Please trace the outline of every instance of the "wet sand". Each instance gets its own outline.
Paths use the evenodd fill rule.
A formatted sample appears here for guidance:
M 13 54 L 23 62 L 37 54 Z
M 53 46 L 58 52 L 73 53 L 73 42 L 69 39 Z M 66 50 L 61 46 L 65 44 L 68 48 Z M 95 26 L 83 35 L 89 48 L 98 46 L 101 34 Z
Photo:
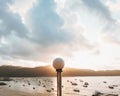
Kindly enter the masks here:
M 19 91 L 14 90 L 1 86 L 0 87 L 0 96 L 58 96 L 56 94 L 52 94 L 40 93 L 30 93 Z M 117 95 L 113 94 L 101 94 L 97 95 L 98 94 L 94 95 L 91 96 L 95 96 L 120 96 L 116 94 Z M 73 94 L 69 94 L 69 96 L 75 96 Z M 87 95 L 82 95 L 81 93 L 81 96 L 85 96 Z
M 7 88 L 6 87 L 0 86 L 0 96 L 55 96 L 53 94 L 49 94 L 39 93 L 30 93 L 18 91 Z
M 97 80 L 99 79 L 93 77 L 91 80 L 84 78 L 83 79 L 76 77 L 78 78 L 74 78 L 68 77 L 67 78 L 63 78 L 64 80 L 62 87 L 63 91 L 63 95 L 61 96 L 120 96 L 120 82 L 116 82 L 119 81 L 120 79 L 120 78 L 117 78 L 115 82 L 109 81 L 112 79 L 108 80 L 107 79 L 109 78 L 98 78 L 101 80 Z M 43 77 L 39 78 L 13 78 L 13 80 L 11 81 L 1 81 L 0 86 L 0 96 L 57 96 L 57 91 L 56 87 L 58 87 L 53 83 L 56 83 L 56 79 L 52 78 L 45 77 L 41 78 Z M 111 78 L 113 78 L 112 76 Z M 3 84 L 4 83 L 6 84 Z

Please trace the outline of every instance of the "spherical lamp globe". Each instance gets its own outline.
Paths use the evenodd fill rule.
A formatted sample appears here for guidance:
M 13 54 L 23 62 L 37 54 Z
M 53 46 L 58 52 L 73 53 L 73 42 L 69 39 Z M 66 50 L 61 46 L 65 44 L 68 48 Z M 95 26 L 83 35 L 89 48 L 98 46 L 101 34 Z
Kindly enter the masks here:
M 60 58 L 56 58 L 53 62 L 53 67 L 56 69 L 62 69 L 64 66 L 64 60 Z

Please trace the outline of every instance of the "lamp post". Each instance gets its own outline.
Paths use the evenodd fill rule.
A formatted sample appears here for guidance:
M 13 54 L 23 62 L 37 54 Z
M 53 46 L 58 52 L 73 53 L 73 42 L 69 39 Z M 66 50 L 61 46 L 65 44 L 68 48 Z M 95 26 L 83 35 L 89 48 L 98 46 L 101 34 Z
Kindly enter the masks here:
M 57 96 L 62 96 L 61 84 L 62 84 L 61 76 L 62 68 L 64 67 L 64 63 L 63 59 L 59 58 L 56 58 L 53 62 L 53 66 L 56 70 L 57 74 Z

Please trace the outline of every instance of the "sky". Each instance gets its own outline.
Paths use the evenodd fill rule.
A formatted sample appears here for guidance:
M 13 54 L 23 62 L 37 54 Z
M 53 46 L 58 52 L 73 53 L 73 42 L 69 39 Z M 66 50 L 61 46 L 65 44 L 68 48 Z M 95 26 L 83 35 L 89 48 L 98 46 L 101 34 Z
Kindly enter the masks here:
M 12 65 L 17 66 L 32 67 L 48 65 L 52 65 L 53 60 L 58 57 L 63 58 L 65 63 L 65 67 L 69 67 L 99 70 L 111 70 L 120 69 L 120 0 L 0 0 L 0 58 L 0 65 Z

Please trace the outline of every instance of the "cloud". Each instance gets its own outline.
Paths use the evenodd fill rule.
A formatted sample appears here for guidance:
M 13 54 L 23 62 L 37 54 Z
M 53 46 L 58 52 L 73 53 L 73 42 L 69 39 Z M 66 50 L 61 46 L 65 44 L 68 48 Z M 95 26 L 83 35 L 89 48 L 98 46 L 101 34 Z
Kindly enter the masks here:
M 9 9 L 9 6 L 8 5 L 13 3 L 13 0 L 3 0 L 5 1 L 1 0 L 0 1 L 0 5 L 1 3 L 0 10 L 1 8 L 0 13 L 0 37 L 4 36 L 5 37 L 13 33 L 15 33 L 17 36 L 22 37 L 23 37 L 23 38 L 27 36 L 27 32 L 28 33 L 26 28 L 24 24 L 22 22 L 21 17 L 17 14 L 12 13 Z
M 66 44 L 70 42 L 72 38 L 72 35 L 65 31 L 62 27 L 64 23 L 64 22 L 60 16 L 59 16 L 55 10 L 56 9 L 55 5 L 56 6 L 55 2 L 52 0 L 50 0 L 47 2 L 43 0 L 38 0 L 30 10 L 26 13 L 26 17 L 21 17 L 21 15 L 16 12 L 14 14 L 10 9 L 9 11 L 9 6 L 12 5 L 14 5 L 14 0 L 11 0 L 11 3 L 9 0 L 7 1 L 0 1 L 5 6 L 0 6 L 2 10 L 0 10 L 1 14 L 0 15 L 0 37 L 1 35 L 0 44 L 0 57 L 4 59 L 6 58 L 11 59 L 11 58 L 15 59 L 41 60 L 46 61 L 52 54 L 61 52 L 62 51 L 57 47 L 55 46 L 60 46 Z M 24 22 L 22 18 L 24 18 L 25 21 Z M 53 50 L 55 50 L 57 51 L 51 51 Z M 58 51 L 56 50 L 60 50 L 60 51 Z
M 1 3 L 0 10 L 0 63 L 8 63 L 12 64 L 13 63 L 15 64 L 22 63 L 24 67 L 25 65 L 30 63 L 30 67 L 35 61 L 43 62 L 47 62 L 55 57 L 60 56 L 65 58 L 69 58 L 68 61 L 71 65 L 71 59 L 73 62 L 73 66 L 79 64 L 86 66 L 91 62 L 91 66 L 90 64 L 89 67 L 94 65 L 99 66 L 103 66 L 100 64 L 106 64 L 110 62 L 111 58 L 115 59 L 113 58 L 119 57 L 118 49 L 119 43 L 119 22 L 117 22 L 117 19 L 113 18 L 113 15 L 106 4 L 100 0 L 91 0 L 93 1 L 85 0 L 65 0 L 59 4 L 58 0 L 47 0 L 47 2 L 44 0 L 26 0 L 24 3 L 24 0 L 17 1 L 11 0 L 0 0 L 0 5 Z M 20 3 L 20 7 L 16 5 Z M 110 44 L 108 42 L 116 44 Z M 35 64 L 39 65 L 40 63 Z M 9 8 L 12 7 L 12 9 Z M 114 52 L 113 49 L 111 49 L 114 48 Z M 115 55 L 110 55 L 113 54 Z
M 86 30 L 85 26 L 86 27 L 84 24 L 85 24 L 84 20 L 87 18 L 88 21 L 88 17 L 84 17 L 84 15 L 82 19 L 81 16 L 82 15 L 83 15 L 87 12 L 82 10 L 84 9 L 81 6 L 81 1 L 83 0 L 73 0 L 75 1 L 70 0 L 66 0 L 64 1 L 58 2 L 57 0 L 58 5 L 59 3 L 62 5 L 58 6 L 57 10 L 58 8 L 58 14 L 62 17 L 64 21 L 64 25 L 63 28 L 67 30 L 69 33 L 73 35 L 73 40 L 71 42 L 72 47 L 75 47 L 73 48 L 74 52 L 76 49 L 76 51 L 82 49 L 86 49 L 90 50 L 93 49 L 94 45 L 84 36 L 84 34 Z M 83 23 L 82 21 L 83 19 Z
M 98 16 L 102 16 L 100 17 L 107 19 L 108 21 L 111 20 L 109 21 L 114 21 L 109 10 L 107 6 L 99 0 L 91 0 L 93 1 L 85 0 L 73 0 L 75 1 L 70 0 L 66 0 L 66 2 L 72 10 L 82 11 L 80 10 L 83 9 L 85 13 L 87 10 L 90 14 L 94 14 L 93 13 Z
M 67 0 L 66 4 L 68 4 L 70 9 L 74 11 L 72 12 L 76 12 L 81 16 L 79 17 L 83 19 L 81 20 L 84 25 L 84 21 L 86 24 L 85 23 L 84 27 L 85 25 L 88 30 L 90 28 L 95 30 L 96 29 L 95 35 L 97 31 L 98 33 L 103 34 L 105 34 L 102 36 L 106 36 L 102 38 L 105 38 L 109 36 L 118 42 L 120 41 L 120 32 L 119 34 L 120 25 L 118 21 L 118 18 L 112 17 L 114 16 L 113 13 L 108 5 L 105 3 L 108 3 L 100 0 L 91 0 L 93 1 L 85 0 L 74 0 L 74 2 L 71 0 L 72 1 Z M 113 2 L 114 4 L 114 8 L 116 4 L 117 7 L 118 6 L 117 3 Z M 89 19 L 90 18 L 92 19 Z
M 120 1 L 118 0 L 107 0 L 105 2 L 107 3 L 105 3 L 107 7 L 108 5 L 109 10 L 115 14 L 116 13 L 120 11 L 119 5 L 120 7 Z
M 120 35 L 119 31 L 120 29 L 120 25 L 118 24 L 110 23 L 112 24 L 107 24 L 109 25 L 105 26 L 103 30 L 102 30 L 104 34 L 104 40 L 108 43 L 110 43 L 114 45 L 115 44 L 120 45 Z
M 0 5 L 1 3 L 0 10 L 0 55 L 1 53 L 0 57 L 6 58 L 7 56 L 7 58 L 10 57 L 12 58 L 17 57 L 21 55 L 26 55 L 24 54 L 28 53 L 27 48 L 26 49 L 23 43 L 24 42 L 23 40 L 29 37 L 26 35 L 29 33 L 28 30 L 22 20 L 22 19 L 19 14 L 15 13 L 12 12 L 9 8 L 10 5 L 14 3 L 14 1 L 12 0 L 0 0 Z
M 120 25 L 118 21 L 117 23 L 117 18 L 113 18 L 113 15 L 111 14 L 113 14 L 110 10 L 108 6 L 107 7 L 105 3 L 104 5 L 101 1 L 100 3 L 100 0 L 93 0 L 93 2 L 91 2 L 88 0 L 83 0 L 83 1 L 88 8 L 89 9 L 94 11 L 99 14 L 100 14 L 102 19 L 105 18 L 104 20 L 108 22 L 104 25 L 102 32 L 103 31 L 105 33 L 108 38 L 109 38 L 110 35 L 111 41 L 114 39 L 114 41 L 119 42 L 120 42 L 120 35 L 119 31 L 120 29 Z M 115 3 L 114 1 L 113 3 Z
M 113 22 L 114 20 L 112 17 L 110 12 L 107 6 L 104 6 L 106 5 L 99 0 L 91 0 L 93 1 L 87 0 L 82 0 L 84 5 L 85 5 L 90 12 L 95 12 L 97 16 L 98 15 L 99 15 L 103 18 L 105 18 L 105 20 Z
M 31 32 L 30 36 L 31 34 L 30 40 L 46 47 L 53 46 L 51 45 L 62 43 L 66 43 L 70 41 L 72 39 L 70 34 L 63 29 L 62 28 L 62 27 L 64 23 L 64 22 L 61 17 L 57 14 L 56 9 L 56 2 L 55 4 L 54 0 L 48 0 L 47 2 L 43 0 L 37 0 L 37 1 L 33 6 L 27 13 L 27 15 L 25 19 L 25 23 L 26 22 L 28 27 L 29 27 L 31 31 Z
M 6 44 L 2 44 L 4 42 L 0 42 L 2 47 L 0 47 L 2 51 L 0 52 L 3 54 L 17 55 L 19 58 L 19 55 L 24 57 L 28 55 L 33 54 L 32 51 L 36 53 L 38 52 L 33 50 L 39 49 L 39 51 L 42 55 L 42 51 L 45 50 L 45 51 L 50 50 L 48 51 L 52 54 L 50 51 L 51 48 L 57 48 L 58 50 L 60 49 L 56 46 L 62 46 L 60 45 L 66 46 L 65 50 L 72 45 L 72 46 L 69 51 L 78 49 L 83 47 L 84 48 L 92 49 L 94 46 L 94 45 L 90 43 L 88 39 L 84 36 L 84 28 L 83 30 L 81 29 L 80 31 L 80 27 L 83 28 L 83 26 L 79 24 L 83 24 L 82 23 L 81 21 L 77 26 L 75 22 L 77 22 L 78 19 L 75 13 L 73 12 L 76 10 L 77 13 L 78 9 L 75 9 L 73 11 L 66 9 L 71 6 L 66 6 L 67 2 L 65 5 L 65 8 L 62 10 L 63 12 L 59 14 L 56 11 L 56 4 L 54 0 L 48 0 L 48 2 L 47 2 L 43 0 L 37 0 L 37 2 L 33 4 L 32 9 L 31 7 L 27 13 L 26 12 L 26 17 L 24 17 L 24 21 L 22 21 L 22 17 L 20 17 L 20 15 L 16 13 L 12 13 L 9 9 L 9 5 L 13 3 L 15 3 L 11 0 L 11 2 L 5 1 L 1 1 L 1 4 L 2 2 L 4 6 L 2 7 L 1 5 L 1 11 L 0 20 L 1 28 L 1 37 L 2 37 L 1 41 L 4 41 L 8 42 Z M 112 20 L 108 9 L 99 1 L 93 0 L 94 4 L 88 1 L 89 0 L 84 0 L 78 1 L 80 0 L 75 0 L 73 4 L 77 4 L 78 8 L 82 1 L 82 4 L 89 10 L 90 10 L 94 12 L 98 12 L 103 15 L 105 15 L 104 17 L 109 18 L 106 20 Z M 34 46 L 34 48 L 25 47 L 23 44 L 23 41 L 25 45 L 28 44 L 31 46 Z M 66 17 L 64 17 L 60 14 L 66 15 Z M 10 51 L 10 53 L 6 50 L 9 49 Z M 75 30 L 78 28 L 79 26 L 79 30 Z M 76 17 L 77 19 L 75 19 L 75 15 Z M 66 13 L 66 14 L 63 13 L 67 12 Z M 24 24 L 23 22 L 24 22 L 26 23 Z M 2 39 L 4 38 L 5 40 Z M 67 24 L 67 28 L 66 26 Z M 15 38 L 15 42 L 14 40 Z

